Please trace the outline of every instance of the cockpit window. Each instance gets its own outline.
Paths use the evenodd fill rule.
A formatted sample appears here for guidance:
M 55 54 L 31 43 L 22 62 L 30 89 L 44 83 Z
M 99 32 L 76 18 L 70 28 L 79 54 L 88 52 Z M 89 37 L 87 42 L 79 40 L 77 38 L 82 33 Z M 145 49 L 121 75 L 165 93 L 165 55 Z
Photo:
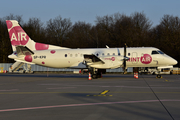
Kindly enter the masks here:
M 152 51 L 151 55 L 152 53 L 152 55 L 156 54 L 160 54 L 156 51 Z
M 158 51 L 158 53 L 163 54 L 165 54 L 161 51 Z

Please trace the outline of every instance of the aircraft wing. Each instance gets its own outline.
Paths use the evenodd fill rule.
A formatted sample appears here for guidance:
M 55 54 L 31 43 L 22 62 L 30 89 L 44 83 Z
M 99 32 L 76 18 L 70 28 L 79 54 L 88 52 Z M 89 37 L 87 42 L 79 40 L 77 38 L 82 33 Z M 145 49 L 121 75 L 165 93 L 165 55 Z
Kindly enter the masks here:
M 105 64 L 105 62 L 103 61 L 98 57 L 93 54 L 84 54 L 84 59 L 87 64 L 87 65 L 94 64 Z
M 102 69 L 107 69 L 111 68 L 112 69 L 120 67 L 123 65 L 124 56 L 115 56 L 117 55 L 111 56 L 101 56 L 99 57 L 93 54 L 84 54 L 84 60 L 86 65 L 92 67 Z

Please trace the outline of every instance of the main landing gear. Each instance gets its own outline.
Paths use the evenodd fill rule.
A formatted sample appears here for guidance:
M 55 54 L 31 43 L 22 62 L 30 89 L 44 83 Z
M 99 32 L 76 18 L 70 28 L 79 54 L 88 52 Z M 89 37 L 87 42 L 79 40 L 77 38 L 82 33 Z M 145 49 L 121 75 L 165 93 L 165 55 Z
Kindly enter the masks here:
M 103 73 L 106 73 L 106 69 L 102 69 L 90 68 L 89 71 L 91 74 L 93 79 L 101 78 Z
M 101 78 L 101 73 L 94 73 L 96 74 L 92 74 L 92 78 L 94 79 Z

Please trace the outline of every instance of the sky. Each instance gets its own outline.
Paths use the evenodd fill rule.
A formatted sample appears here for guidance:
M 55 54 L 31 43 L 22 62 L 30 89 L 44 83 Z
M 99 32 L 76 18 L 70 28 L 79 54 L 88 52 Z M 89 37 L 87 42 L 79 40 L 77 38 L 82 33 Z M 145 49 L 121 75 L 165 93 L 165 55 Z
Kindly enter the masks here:
M 98 16 L 113 15 L 114 13 L 118 13 L 123 14 L 130 16 L 132 13 L 137 12 L 144 12 L 148 18 L 152 21 L 154 27 L 160 23 L 160 19 L 166 14 L 167 14 L 180 17 L 180 0 L 2 0 L 0 3 L 0 18 L 2 18 L 11 14 L 16 15 L 22 15 L 24 22 L 28 21 L 29 19 L 33 17 L 38 18 L 45 24 L 48 20 L 53 19 L 60 15 L 63 18 L 70 18 L 72 23 L 74 23 L 80 21 L 84 21 L 87 23 L 95 24 L 96 17 Z

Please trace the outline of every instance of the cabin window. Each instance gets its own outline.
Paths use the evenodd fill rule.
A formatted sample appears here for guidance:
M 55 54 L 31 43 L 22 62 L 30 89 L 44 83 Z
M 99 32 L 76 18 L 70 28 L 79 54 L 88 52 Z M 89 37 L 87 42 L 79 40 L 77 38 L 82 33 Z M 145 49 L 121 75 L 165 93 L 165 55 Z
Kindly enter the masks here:
M 75 54 L 75 58 L 76 57 L 79 55 Z
M 111 54 L 107 53 L 108 56 Z
M 115 53 L 112 54 L 115 55 Z
M 128 53 L 128 56 L 130 56 L 130 53 Z
M 71 57 L 74 55 L 70 54 L 70 58 Z
M 83 55 L 84 54 L 79 55 L 82 57 Z
M 102 56 L 104 56 L 104 53 L 102 53 Z
M 97 52 L 96 56 L 100 55 L 98 54 Z
M 152 53 L 152 55 L 156 54 L 160 54 L 156 51 L 152 51 L 151 55 Z
M 65 57 L 67 57 L 67 54 L 65 54 Z

